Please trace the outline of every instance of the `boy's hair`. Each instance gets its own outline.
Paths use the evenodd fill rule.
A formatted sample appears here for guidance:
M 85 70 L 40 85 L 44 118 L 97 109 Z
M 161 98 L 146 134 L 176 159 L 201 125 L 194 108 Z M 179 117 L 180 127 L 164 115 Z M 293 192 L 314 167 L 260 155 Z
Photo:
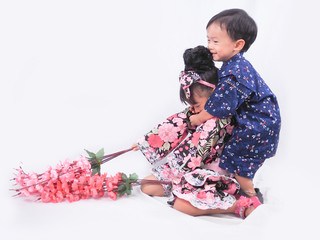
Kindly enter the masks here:
M 202 46 L 196 46 L 198 47 L 186 49 L 184 53 L 183 57 L 185 65 L 184 71 L 195 71 L 201 78 L 203 80 L 212 84 L 216 85 L 218 81 L 217 69 L 213 61 L 212 56 L 210 52 L 206 47 Z M 199 83 L 195 83 L 190 86 L 191 95 L 190 99 L 187 98 L 184 91 L 181 86 L 180 91 L 180 99 L 183 103 L 196 104 L 196 103 L 193 97 L 195 91 L 199 96 L 209 97 L 211 94 L 212 88 Z
M 258 32 L 257 26 L 255 22 L 244 10 L 240 9 L 229 9 L 221 12 L 211 18 L 208 23 L 206 29 L 213 23 L 219 23 L 221 28 L 226 30 L 231 39 L 235 41 L 242 39 L 246 42 L 242 50 L 242 51 L 246 52 L 250 47 L 255 40 L 257 35 L 257 30 Z

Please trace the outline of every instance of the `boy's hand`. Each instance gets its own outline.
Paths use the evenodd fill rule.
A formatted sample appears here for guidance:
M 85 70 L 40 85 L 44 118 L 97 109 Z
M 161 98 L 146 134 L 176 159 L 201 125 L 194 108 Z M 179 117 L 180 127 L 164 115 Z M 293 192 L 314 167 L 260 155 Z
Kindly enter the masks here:
M 206 111 L 204 110 L 202 110 L 199 114 L 191 115 L 189 119 L 192 126 L 197 126 L 205 122 L 213 117 L 213 116 Z
M 197 114 L 195 115 L 190 116 L 189 121 L 190 119 L 190 124 L 193 126 L 197 126 L 203 123 L 200 121 L 199 114 Z

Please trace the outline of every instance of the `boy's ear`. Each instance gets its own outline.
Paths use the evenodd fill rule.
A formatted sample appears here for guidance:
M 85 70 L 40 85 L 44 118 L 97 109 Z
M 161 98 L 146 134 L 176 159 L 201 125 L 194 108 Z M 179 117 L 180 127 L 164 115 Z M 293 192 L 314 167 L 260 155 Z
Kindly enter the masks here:
M 238 41 L 237 39 L 235 46 L 235 50 L 239 51 L 240 52 L 243 48 L 245 44 L 245 41 L 243 39 L 239 39 Z

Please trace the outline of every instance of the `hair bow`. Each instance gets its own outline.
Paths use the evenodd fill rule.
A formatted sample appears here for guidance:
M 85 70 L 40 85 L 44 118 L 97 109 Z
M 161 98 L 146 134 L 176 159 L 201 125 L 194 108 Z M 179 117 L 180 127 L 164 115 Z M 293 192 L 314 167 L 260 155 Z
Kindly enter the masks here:
M 179 76 L 179 81 L 185 93 L 187 99 L 190 99 L 191 95 L 190 88 L 191 85 L 197 82 L 206 86 L 210 87 L 214 89 L 215 87 L 215 85 L 205 81 L 201 79 L 201 77 L 194 71 L 181 71 L 180 75 Z

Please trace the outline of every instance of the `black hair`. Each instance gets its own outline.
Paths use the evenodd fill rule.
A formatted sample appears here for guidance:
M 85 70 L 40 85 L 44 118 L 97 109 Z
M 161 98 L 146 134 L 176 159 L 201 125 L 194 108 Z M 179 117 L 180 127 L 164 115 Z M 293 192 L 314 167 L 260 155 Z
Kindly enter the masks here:
M 201 46 L 196 46 L 198 47 L 186 49 L 183 56 L 185 66 L 184 71 L 195 71 L 201 78 L 203 80 L 216 85 L 218 81 L 217 69 L 213 61 L 212 55 L 207 47 Z M 190 99 L 187 99 L 184 90 L 180 87 L 180 99 L 183 103 L 196 104 L 196 103 L 193 97 L 195 91 L 199 96 L 204 96 L 209 97 L 211 93 L 212 88 L 199 83 L 195 83 L 190 86 L 190 90 L 191 94 Z
M 231 39 L 235 41 L 242 39 L 246 42 L 242 50 L 242 51 L 246 52 L 250 47 L 255 40 L 257 36 L 257 30 L 258 32 L 257 26 L 255 22 L 244 10 L 240 9 L 229 9 L 221 12 L 211 18 L 208 23 L 206 29 L 213 23 L 219 23 L 221 28 L 227 29 L 226 30 Z

